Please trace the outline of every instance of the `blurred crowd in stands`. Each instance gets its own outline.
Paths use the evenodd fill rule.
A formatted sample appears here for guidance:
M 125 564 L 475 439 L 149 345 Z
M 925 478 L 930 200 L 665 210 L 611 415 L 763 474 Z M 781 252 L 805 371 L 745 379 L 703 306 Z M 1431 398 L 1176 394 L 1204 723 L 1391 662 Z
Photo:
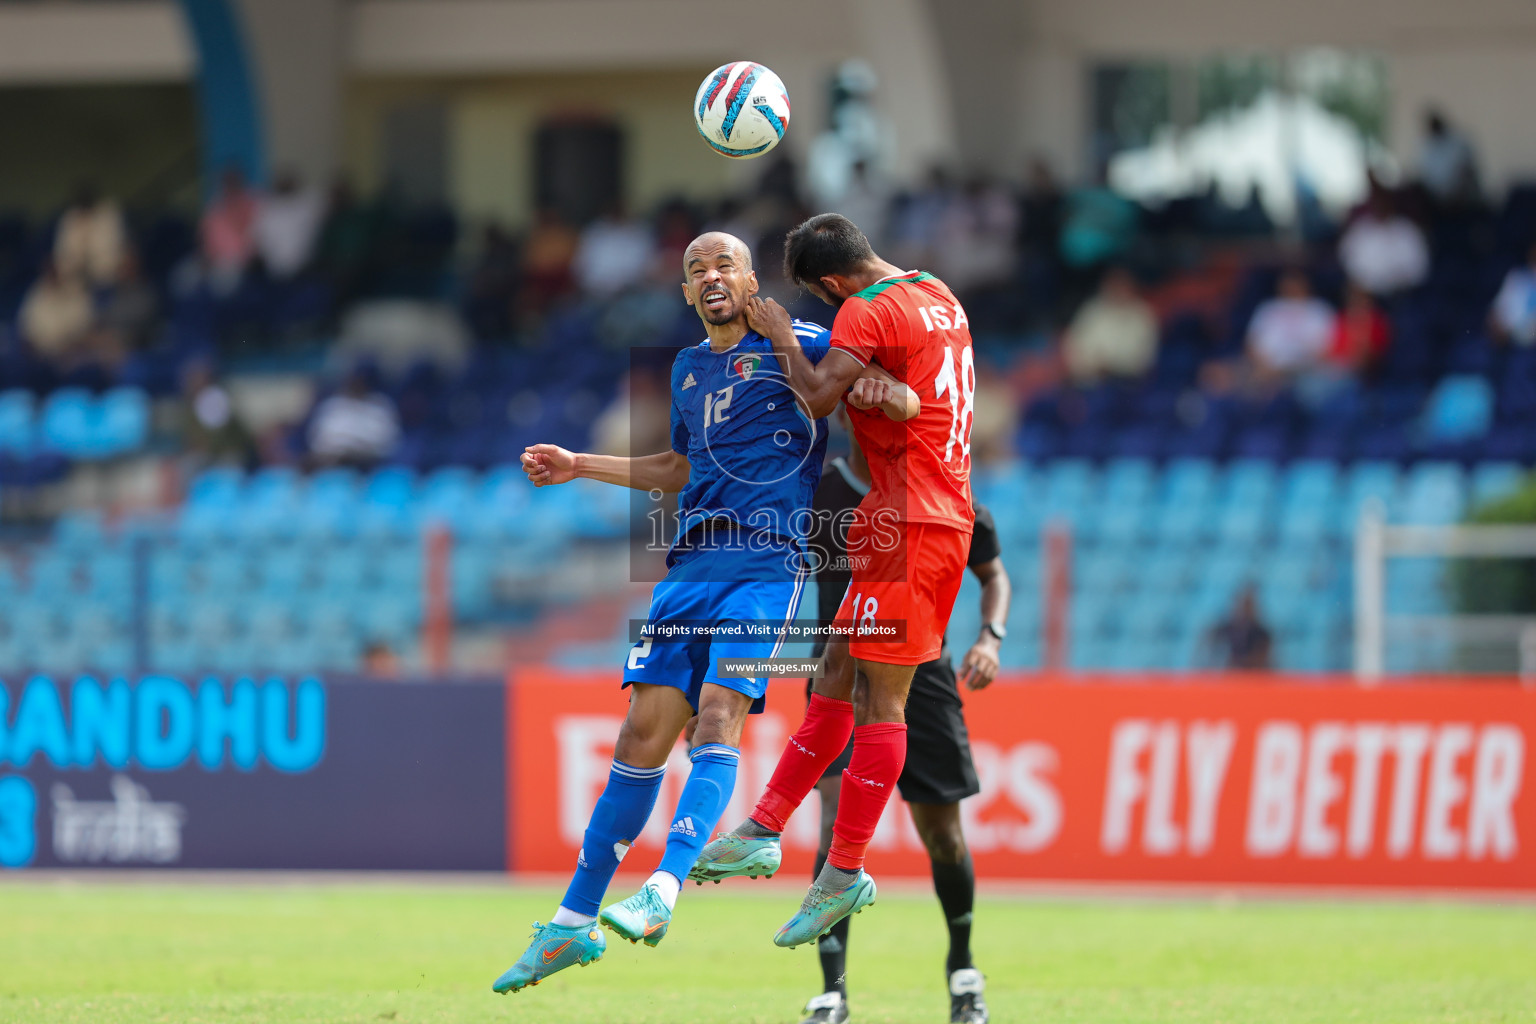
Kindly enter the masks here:
M 783 232 L 813 210 L 787 157 L 768 165 L 753 192 L 711 205 L 679 197 L 639 216 L 617 202 L 584 226 L 546 208 L 520 233 L 493 222 L 468 233 L 449 209 L 406 209 L 383 196 L 361 199 L 343 185 L 326 192 L 285 172 L 261 189 L 228 172 L 194 224 L 165 211 L 132 211 L 87 187 L 48 225 L 0 214 L 0 391 L 137 387 L 179 411 L 160 442 L 206 463 L 489 465 L 509 459 L 533 436 L 618 449 L 664 443 L 664 436 L 631 438 L 629 427 L 664 409 L 667 353 L 700 333 L 677 291 L 681 249 L 706 226 L 735 232 L 753 245 L 764 289 L 807 317 L 828 321 L 833 312 L 785 285 L 778 269 Z M 860 164 L 837 207 L 858 222 L 888 259 L 938 273 L 964 301 L 980 353 L 975 446 L 980 457 L 1131 456 L 1536 459 L 1536 184 L 1494 195 L 1481 188 L 1473 146 L 1441 115 L 1427 114 L 1419 163 L 1393 183 L 1372 176 L 1365 201 L 1333 221 L 1304 202 L 1296 225 L 1275 226 L 1256 197 L 1233 208 L 1213 190 L 1150 209 L 1127 200 L 1098 179 L 1067 187 L 1038 159 L 1014 182 L 935 171 L 904 188 Z M 308 415 L 272 436 L 251 435 L 222 377 L 256 364 L 305 367 L 325 375 Z M 1445 380 L 1463 381 L 1452 410 L 1436 412 Z

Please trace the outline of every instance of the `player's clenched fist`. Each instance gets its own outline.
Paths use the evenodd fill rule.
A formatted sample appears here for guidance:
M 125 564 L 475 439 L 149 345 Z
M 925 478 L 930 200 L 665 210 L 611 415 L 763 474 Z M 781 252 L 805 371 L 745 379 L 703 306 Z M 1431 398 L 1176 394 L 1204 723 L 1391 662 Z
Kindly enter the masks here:
M 526 448 L 521 458 L 521 464 L 530 481 L 537 487 L 565 483 L 575 478 L 576 456 L 571 452 L 558 446 L 549 444 L 537 444 Z
M 747 301 L 746 314 L 749 327 L 758 334 L 766 338 L 793 336 L 793 322 L 787 310 L 775 300 L 754 296 Z
M 847 401 L 850 406 L 861 410 L 879 407 L 892 400 L 896 393 L 894 385 L 887 381 L 869 377 L 862 377 L 855 381 L 847 395 Z

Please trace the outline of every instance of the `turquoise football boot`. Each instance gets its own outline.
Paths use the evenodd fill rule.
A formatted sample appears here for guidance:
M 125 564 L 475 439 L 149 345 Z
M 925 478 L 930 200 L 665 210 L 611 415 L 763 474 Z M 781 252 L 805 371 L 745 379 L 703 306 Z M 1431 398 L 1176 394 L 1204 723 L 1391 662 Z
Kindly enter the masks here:
M 779 869 L 782 859 L 782 855 L 779 837 L 744 837 L 729 832 L 719 836 L 706 845 L 687 877 L 700 885 L 705 881 L 719 882 L 726 878 L 741 876 L 771 878 Z
M 599 920 L 621 937 L 633 943 L 643 940 L 650 947 L 656 947 L 664 937 L 669 926 L 672 914 L 652 885 L 645 885 L 638 893 L 622 901 L 603 908 L 599 915 Z
M 777 946 L 790 948 L 814 940 L 826 932 L 838 921 L 874 903 L 876 896 L 876 887 L 873 879 L 862 870 L 854 880 L 839 890 L 829 891 L 816 884 L 811 886 L 798 912 L 779 929 L 773 940 Z
M 534 921 L 533 941 L 517 962 L 494 982 L 493 989 L 496 993 L 517 992 L 526 987 L 536 985 L 550 975 L 573 965 L 585 966 L 602 958 L 606 948 L 605 936 L 595 922 L 579 926 L 542 925 Z

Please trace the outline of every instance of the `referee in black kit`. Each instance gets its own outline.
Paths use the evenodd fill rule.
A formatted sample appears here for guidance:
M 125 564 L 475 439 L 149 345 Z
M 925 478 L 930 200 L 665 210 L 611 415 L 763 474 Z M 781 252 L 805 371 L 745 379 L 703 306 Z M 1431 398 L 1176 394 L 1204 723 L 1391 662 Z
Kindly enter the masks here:
M 987 687 L 999 671 L 999 650 L 1012 593 L 991 513 L 978 504 L 967 566 L 981 583 L 982 630 L 962 660 L 958 676 L 951 662 L 947 642 L 936 660 L 917 666 L 907 702 L 908 753 L 898 787 L 929 855 L 936 892 L 948 925 L 950 944 L 946 967 L 953 1023 L 986 1024 L 989 1018 L 983 995 L 985 979 L 972 963 L 970 945 L 975 886 L 974 868 L 961 830 L 960 801 L 979 792 L 959 691 L 960 681 L 973 691 Z M 846 522 L 869 489 L 868 463 L 848 432 L 852 449 L 847 459 L 836 458 L 824 473 L 813 500 L 817 526 L 808 543 L 817 560 L 818 618 L 823 629 L 834 621 L 852 574 L 846 556 Z M 845 917 L 817 941 L 825 990 L 808 1003 L 802 1024 L 839 1024 L 849 1019 L 846 983 L 846 956 L 851 917 Z M 828 767 L 816 787 L 821 797 L 821 835 L 815 870 L 818 875 L 827 856 L 838 804 L 841 774 L 849 763 L 852 744 Z M 819 655 L 826 641 L 818 639 L 815 653 Z

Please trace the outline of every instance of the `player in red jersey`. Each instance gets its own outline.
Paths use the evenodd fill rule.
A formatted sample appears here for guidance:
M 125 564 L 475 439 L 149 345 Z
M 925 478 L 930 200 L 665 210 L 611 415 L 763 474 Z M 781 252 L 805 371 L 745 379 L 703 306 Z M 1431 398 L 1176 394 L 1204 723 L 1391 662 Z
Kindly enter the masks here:
M 846 394 L 854 433 L 869 462 L 872 486 L 848 530 L 847 549 L 854 572 L 836 621 L 849 632 L 828 642 L 825 674 L 816 684 L 804 721 L 787 746 L 763 796 L 747 822 L 707 845 L 691 875 L 696 881 L 772 873 L 780 861 L 779 836 L 790 816 L 853 736 L 853 757 L 842 778 L 839 807 L 827 863 L 795 916 L 779 930 L 774 943 L 789 947 L 816 938 L 837 921 L 874 901 L 875 885 L 863 868 L 865 852 L 904 765 L 906 749 L 905 705 L 916 665 L 936 659 L 966 565 L 974 519 L 970 480 L 970 435 L 974 409 L 975 371 L 967 317 L 952 292 L 930 273 L 903 270 L 877 257 L 860 229 L 841 215 L 823 214 L 798 225 L 786 238 L 785 275 L 837 309 L 828 354 L 815 365 L 801 352 L 786 311 L 770 300 L 753 299 L 746 314 L 753 329 L 769 338 L 794 391 L 813 416 L 826 415 Z M 873 362 L 919 396 L 918 415 L 898 424 L 874 409 L 890 399 L 891 383 L 859 376 Z

